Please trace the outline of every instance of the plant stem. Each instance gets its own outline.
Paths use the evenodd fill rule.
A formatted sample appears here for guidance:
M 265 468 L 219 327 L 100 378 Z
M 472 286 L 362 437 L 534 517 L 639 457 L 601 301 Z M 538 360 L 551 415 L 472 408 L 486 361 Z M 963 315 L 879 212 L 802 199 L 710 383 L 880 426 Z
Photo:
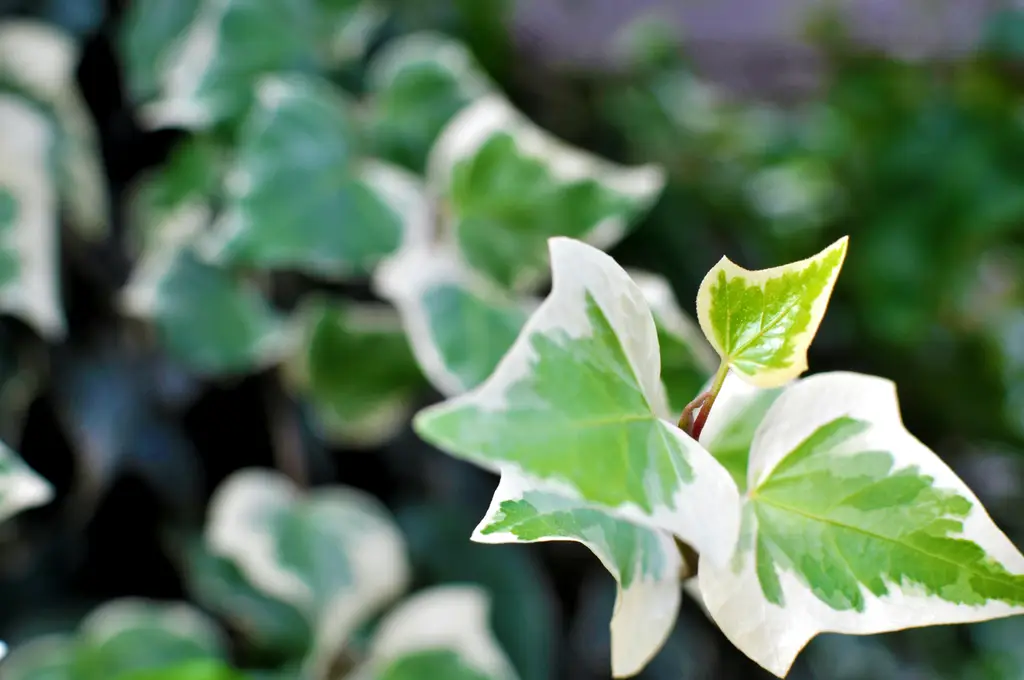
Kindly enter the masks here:
M 717 397 L 721 390 L 729 370 L 727 361 L 723 360 L 720 365 L 715 375 L 712 385 L 705 398 L 691 430 L 690 434 L 693 439 L 698 440 Z
M 677 427 L 685 432 L 689 433 L 692 422 L 693 412 L 704 404 L 709 395 L 709 392 L 704 392 L 699 395 L 685 407 L 678 421 Z

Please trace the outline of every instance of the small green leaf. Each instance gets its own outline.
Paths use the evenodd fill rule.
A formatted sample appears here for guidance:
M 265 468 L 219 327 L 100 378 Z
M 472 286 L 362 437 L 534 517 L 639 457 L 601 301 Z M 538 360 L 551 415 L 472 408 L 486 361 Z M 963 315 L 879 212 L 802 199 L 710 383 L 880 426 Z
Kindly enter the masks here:
M 332 438 L 354 445 L 376 445 L 388 439 L 407 424 L 415 399 L 426 386 L 398 317 L 392 309 L 381 305 L 338 305 L 320 299 L 308 302 L 303 313 L 305 332 L 300 351 L 289 364 L 289 383 L 313 405 L 320 424 Z
M 317 632 L 309 665 L 321 669 L 349 640 L 354 631 L 404 590 L 409 576 L 404 539 L 387 510 L 376 499 L 359 490 L 343 487 L 323 487 L 304 495 L 284 476 L 267 470 L 247 469 L 234 474 L 218 488 L 211 502 L 205 542 L 210 553 L 229 560 L 239 568 L 246 580 L 263 593 L 299 609 Z
M 657 275 L 639 271 L 630 271 L 629 275 L 640 288 L 652 312 L 657 329 L 661 360 L 661 377 L 666 389 L 670 408 L 673 413 L 679 413 L 700 393 L 711 378 L 718 364 L 717 356 L 703 336 L 697 324 L 682 311 L 667 280 Z
M 406 599 L 382 620 L 371 643 L 367 662 L 353 673 L 353 680 L 425 680 L 439 678 L 458 680 L 516 680 L 516 675 L 510 663 L 490 632 L 490 601 L 482 590 L 473 586 L 435 586 Z
M 612 646 L 612 669 L 614 677 L 629 677 L 638 673 L 662 646 L 675 624 L 680 603 L 681 579 L 684 563 L 672 535 L 668 532 L 642 527 L 612 516 L 602 509 L 548 492 L 531 490 L 527 481 L 507 471 L 502 476 L 487 514 L 474 532 L 472 540 L 483 543 L 504 543 L 550 541 L 577 541 L 587 546 L 615 578 L 619 585 L 611 626 Z
M 700 561 L 699 585 L 705 606 L 731 642 L 768 670 L 783 678 L 800 650 L 819 632 L 872 634 L 919 626 L 972 622 L 1024 613 L 1024 558 L 992 521 L 973 493 L 938 457 L 904 429 L 893 384 L 880 378 L 849 373 L 827 373 L 806 378 L 785 389 L 766 414 L 751 444 L 742 533 L 730 569 Z
M 0 523 L 24 510 L 47 504 L 52 500 L 54 493 L 52 486 L 4 444 L 0 442 Z
M 550 136 L 512 107 L 506 100 L 495 94 L 482 97 L 462 110 L 447 126 L 432 151 L 428 165 L 428 183 L 443 202 L 441 212 L 467 262 L 505 288 L 522 289 L 534 286 L 546 273 L 546 239 L 555 236 L 569 236 L 606 249 L 621 239 L 640 215 L 655 201 L 664 184 L 664 172 L 656 166 L 622 167 L 586 153 Z
M 257 102 L 243 127 L 237 161 L 227 181 L 227 207 L 206 246 L 211 258 L 220 263 L 263 268 L 294 268 L 333 278 L 367 273 L 380 258 L 398 249 L 407 222 L 426 217 L 410 213 L 410 203 L 419 206 L 421 190 L 415 177 L 392 166 L 359 159 L 349 101 L 328 82 L 293 76 L 273 76 L 259 82 Z
M 424 171 L 430 149 L 447 123 L 467 104 L 491 90 L 493 86 L 463 44 L 439 34 L 423 32 L 411 34 L 391 41 L 373 58 L 367 73 L 368 89 L 371 99 L 368 115 L 369 131 L 375 152 L 384 158 L 418 172 Z
M 136 104 L 154 99 L 159 93 L 161 68 L 179 39 L 195 18 L 202 0 L 179 0 L 170 3 L 163 0 L 137 0 L 127 5 L 118 38 L 118 44 L 129 92 Z
M 287 354 L 294 343 L 281 318 L 254 288 L 230 273 L 201 261 L 190 247 L 160 249 L 138 266 L 137 271 L 122 294 L 127 313 L 152 322 L 156 327 L 163 345 L 170 356 L 200 373 L 213 375 L 245 372 L 276 363 Z M 180 214 L 184 221 L 192 218 L 190 214 Z
M 848 239 L 844 237 L 813 257 L 791 264 L 765 270 L 751 271 L 742 268 L 723 257 L 704 278 L 697 296 L 697 316 L 705 335 L 725 362 L 744 379 L 759 387 L 777 387 L 802 374 L 807 368 L 807 351 L 823 318 L 836 280 L 846 255 Z
M 388 10 L 377 0 L 316 0 L 317 20 L 314 25 L 316 40 L 320 50 L 322 63 L 329 65 L 344 64 L 362 57 L 375 32 L 388 18 Z
M 540 489 L 606 508 L 632 521 L 671 531 L 712 560 L 727 560 L 739 525 L 736 489 L 727 472 L 699 445 L 665 418 L 668 412 L 659 375 L 660 364 L 656 327 L 640 290 L 611 258 L 587 244 L 561 237 L 550 240 L 553 275 L 552 292 L 528 322 L 515 343 L 487 381 L 473 391 L 421 412 L 413 423 L 421 437 L 456 456 L 498 472 L 519 471 Z M 720 509 L 708 518 L 706 507 Z
M 223 661 L 205 659 L 203 660 L 191 660 L 165 668 L 131 672 L 117 676 L 116 680 L 245 680 L 245 676 L 240 672 L 234 669 Z
M 15 646 L 3 660 L 0 668 L 3 672 L 4 680 L 81 680 L 74 672 L 75 656 L 77 652 L 77 646 L 72 636 L 60 634 L 53 634 L 33 638 L 22 645 Z
M 0 309 L 20 317 L 46 339 L 61 339 L 67 330 L 60 293 L 59 240 L 59 203 L 50 169 L 50 150 L 54 142 L 53 132 L 46 118 L 19 98 L 0 94 L 0 126 L 5 132 L 0 138 L 0 268 Z
M 460 394 L 481 384 L 493 371 L 515 340 L 526 321 L 532 305 L 514 300 L 469 270 L 452 248 L 403 248 L 399 255 L 386 261 L 375 273 L 374 289 L 398 309 L 416 357 L 424 373 L 438 390 L 449 396 Z

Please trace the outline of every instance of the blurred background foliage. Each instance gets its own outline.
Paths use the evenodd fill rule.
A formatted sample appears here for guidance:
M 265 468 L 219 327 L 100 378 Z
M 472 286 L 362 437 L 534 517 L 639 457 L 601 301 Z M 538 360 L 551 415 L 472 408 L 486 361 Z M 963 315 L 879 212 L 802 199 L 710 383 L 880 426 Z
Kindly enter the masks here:
M 1024 13 L 994 12 L 975 51 L 952 60 L 899 60 L 851 40 L 833 15 L 808 16 L 808 35 L 826 64 L 820 86 L 798 97 L 764 98 L 704 79 L 677 36 L 656 15 L 623 27 L 612 46 L 616 64 L 606 69 L 567 68 L 544 61 L 510 31 L 512 4 L 498 0 L 134 0 L 0 0 L 0 308 L 0 434 L 32 470 L 5 453 L 2 474 L 37 484 L 31 499 L 3 490 L 0 516 L 35 505 L 3 523 L 0 544 L 0 635 L 16 650 L 0 668 L 4 679 L 462 678 L 607 679 L 613 582 L 585 549 L 575 544 L 484 546 L 468 541 L 496 480 L 420 443 L 407 426 L 414 408 L 478 384 L 506 349 L 544 288 L 543 239 L 559 232 L 593 239 L 625 265 L 665 277 L 686 311 L 704 273 L 723 254 L 750 268 L 800 260 L 847 233 L 851 252 L 811 355 L 812 370 L 850 369 L 895 379 L 908 426 L 965 478 L 1018 546 L 1024 541 L 1024 172 Z M 986 680 L 1024 677 L 1024 622 L 1009 620 L 864 638 L 822 636 L 801 656 L 791 677 L 804 679 L 931 678 Z M 762 677 L 687 600 L 675 632 L 641 679 Z M 465 128 L 448 124 L 497 91 L 520 112 L 478 152 L 431 153 L 458 145 Z M 696 390 L 706 368 L 662 333 L 674 405 Z M 433 223 L 454 224 L 455 247 L 473 270 L 431 272 L 452 253 L 428 242 L 378 266 Z M 559 185 L 557 165 L 574 145 L 616 163 Z M 667 172 L 661 191 L 615 191 L 616 181 L 653 163 Z M 520 154 L 511 141 L 537 138 L 544 129 L 541 159 Z M 459 655 L 467 644 L 486 651 L 475 668 Z M 595 224 L 613 218 L 619 231 L 598 235 Z M 36 474 L 54 488 L 46 502 Z

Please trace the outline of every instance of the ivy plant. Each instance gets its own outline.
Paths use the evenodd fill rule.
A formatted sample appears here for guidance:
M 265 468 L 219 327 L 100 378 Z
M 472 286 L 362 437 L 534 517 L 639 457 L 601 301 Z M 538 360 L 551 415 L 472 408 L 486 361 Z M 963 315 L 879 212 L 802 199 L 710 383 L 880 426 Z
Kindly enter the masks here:
M 979 621 L 1024 613 L 1024 557 L 998 528 L 969 488 L 902 424 L 895 386 L 883 378 L 842 371 L 801 377 L 808 368 L 807 351 L 820 324 L 847 252 L 845 237 L 807 260 L 751 272 L 724 258 L 708 272 L 697 294 L 697 320 L 720 360 L 720 368 L 677 416 L 668 408 L 657 322 L 643 291 L 611 257 L 581 241 L 558 236 L 549 240 L 553 286 L 494 370 L 479 386 L 420 412 L 414 422 L 418 434 L 444 450 L 501 475 L 491 506 L 472 538 L 482 542 L 580 541 L 593 551 L 620 584 L 612 622 L 613 673 L 619 678 L 637 674 L 663 643 L 674 622 L 683 580 L 727 637 L 750 658 L 779 677 L 785 677 L 801 649 L 819 632 L 870 634 L 920 626 Z

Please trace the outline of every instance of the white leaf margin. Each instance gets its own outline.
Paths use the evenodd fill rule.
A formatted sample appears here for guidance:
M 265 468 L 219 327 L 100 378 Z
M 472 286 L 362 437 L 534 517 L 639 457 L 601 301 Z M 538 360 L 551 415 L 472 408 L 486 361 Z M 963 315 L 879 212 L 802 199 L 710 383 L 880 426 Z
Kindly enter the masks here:
M 495 522 L 501 512 L 503 502 L 522 500 L 527 492 L 535 490 L 526 478 L 512 470 L 502 473 L 488 510 L 473 532 L 471 540 L 483 544 L 527 543 L 568 541 L 583 544 L 596 556 L 617 582 L 617 593 L 610 624 L 612 673 L 615 678 L 630 677 L 640 672 L 662 647 L 673 629 L 677 619 L 681 599 L 680 576 L 684 567 L 684 560 L 677 547 L 673 536 L 665 531 L 634 525 L 638 531 L 654 532 L 662 551 L 668 560 L 661 578 L 652 578 L 638 567 L 634 581 L 628 587 L 621 584 L 622 575 L 613 557 L 604 552 L 602 541 L 582 536 L 554 535 L 527 541 L 510 532 L 483 533 L 485 528 Z M 612 517 L 613 521 L 626 522 L 618 518 Z M 602 512 L 601 508 L 591 507 L 595 511 Z
M 389 41 L 369 64 L 366 75 L 369 92 L 377 94 L 391 87 L 399 75 L 412 64 L 427 62 L 435 63 L 443 70 L 451 74 L 466 96 L 474 98 L 495 90 L 495 86 L 481 69 L 470 51 L 460 42 L 434 31 L 419 31 Z
M 890 593 L 880 599 L 865 590 L 866 612 L 835 611 L 819 600 L 787 570 L 777 572 L 787 606 L 779 607 L 766 600 L 756 575 L 753 559 L 748 556 L 739 572 L 722 569 L 702 559 L 697 573 L 702 602 L 711 616 L 733 644 L 767 670 L 784 678 L 799 652 L 817 633 L 872 634 L 923 626 L 975 622 L 1024 613 L 1024 607 L 993 601 L 977 607 L 959 605 L 926 595 L 921 589 L 889 583 Z M 873 428 L 858 437 L 875 450 L 880 444 L 893 454 L 896 469 L 914 466 L 933 478 L 935 487 L 952 490 L 974 505 L 964 524 L 963 536 L 973 541 L 1011 573 L 1024 574 L 1024 557 L 991 519 L 975 495 L 940 458 L 906 430 L 901 421 L 895 385 L 884 378 L 848 372 L 816 374 L 793 383 L 773 404 L 754 437 L 748 474 L 751 489 L 755 489 L 791 450 L 820 426 L 844 416 L 868 422 Z
M 55 495 L 52 485 L 30 467 L 11 449 L 0 442 L 0 464 L 9 469 L 0 474 L 0 522 L 9 519 L 23 510 L 44 505 L 52 501 Z

